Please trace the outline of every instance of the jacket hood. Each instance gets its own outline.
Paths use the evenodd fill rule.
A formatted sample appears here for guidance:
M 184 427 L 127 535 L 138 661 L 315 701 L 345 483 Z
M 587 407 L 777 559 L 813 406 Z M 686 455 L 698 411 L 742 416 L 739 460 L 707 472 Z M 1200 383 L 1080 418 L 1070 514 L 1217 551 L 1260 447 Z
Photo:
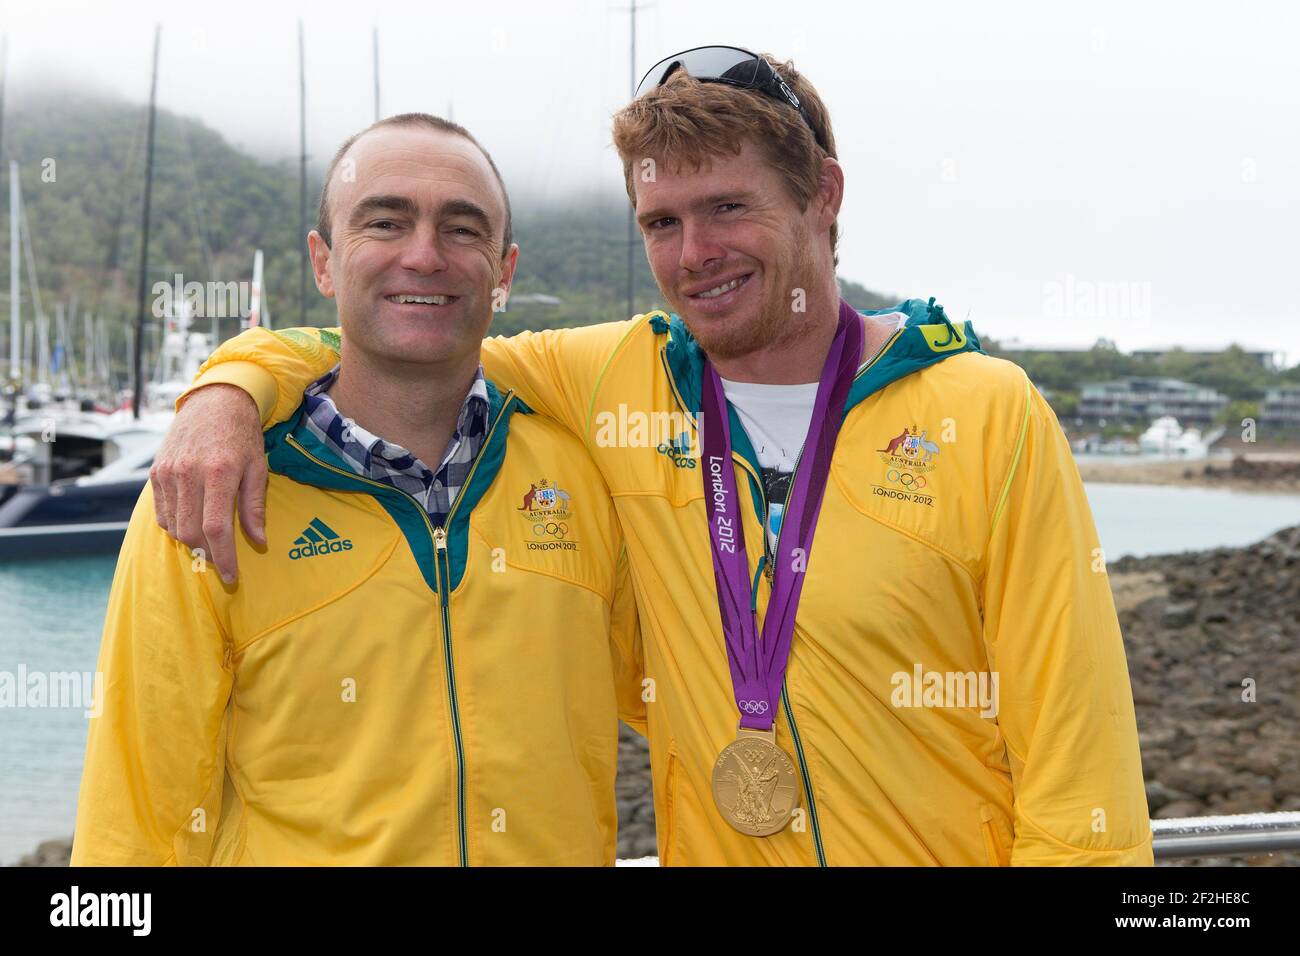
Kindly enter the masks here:
M 891 337 L 874 360 L 858 373 L 845 404 L 844 414 L 874 392 L 907 375 L 960 353 L 984 351 L 970 323 L 954 324 L 932 296 L 928 301 L 908 298 L 892 308 L 858 312 L 867 317 L 901 313 L 907 317 L 904 326 Z M 704 353 L 680 316 L 656 311 L 648 319 L 656 333 L 669 336 L 663 353 L 678 390 L 692 415 L 698 416 L 701 399 L 701 388 Z

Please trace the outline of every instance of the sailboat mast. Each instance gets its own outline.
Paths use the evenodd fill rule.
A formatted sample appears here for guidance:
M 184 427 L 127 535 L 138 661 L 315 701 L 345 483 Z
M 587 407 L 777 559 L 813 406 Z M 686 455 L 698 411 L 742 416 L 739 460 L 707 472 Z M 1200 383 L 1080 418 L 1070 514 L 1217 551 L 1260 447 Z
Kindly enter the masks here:
M 298 35 L 300 78 L 300 210 L 298 236 L 300 247 L 300 307 L 299 326 L 306 326 L 306 316 L 307 276 L 308 264 L 306 242 L 307 178 L 307 153 L 305 115 L 306 111 L 305 96 L 305 60 L 303 26 L 302 19 L 298 20 Z
M 2 145 L 3 141 L 5 92 L 8 60 L 7 53 L 7 33 L 0 38 L 0 161 L 4 156 Z
M 19 243 L 19 193 L 18 164 L 12 160 L 9 164 L 10 273 L 10 377 L 16 387 L 21 375 L 21 347 L 22 341 L 20 315 L 19 284 L 20 254 Z
M 88 397 L 94 396 L 97 392 L 93 315 L 88 311 L 83 314 L 84 333 L 83 340 L 83 366 L 84 370 L 83 383 L 83 395 Z
M 255 251 L 248 321 L 247 328 L 253 328 L 261 325 L 262 303 L 263 259 L 263 252 L 260 248 Z
M 156 97 L 161 28 L 159 24 L 155 29 L 152 77 L 146 141 L 146 174 L 143 201 L 143 213 L 138 304 L 132 347 L 133 393 L 132 404 L 133 417 L 139 420 L 143 389 L 142 349 L 144 337 L 144 319 L 147 307 L 148 252 L 156 109 Z
M 49 340 L 48 330 L 49 326 L 48 317 L 42 311 L 38 311 L 35 317 L 35 323 L 37 340 L 36 355 L 36 381 L 52 388 Z
M 377 25 L 373 29 L 373 59 L 374 81 L 374 116 L 376 123 L 381 119 L 380 92 L 379 51 L 379 39 Z

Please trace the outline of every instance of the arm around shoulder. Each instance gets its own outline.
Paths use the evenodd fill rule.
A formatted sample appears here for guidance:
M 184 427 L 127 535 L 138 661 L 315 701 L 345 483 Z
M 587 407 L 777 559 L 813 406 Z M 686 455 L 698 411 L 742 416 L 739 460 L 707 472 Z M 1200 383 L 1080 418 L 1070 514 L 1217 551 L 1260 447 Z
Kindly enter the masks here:
M 305 327 L 273 331 L 263 328 L 249 329 L 221 345 L 201 367 L 193 385 L 177 400 L 178 409 L 195 390 L 214 383 L 232 384 L 248 392 L 256 400 L 264 428 L 286 420 L 302 401 L 302 394 L 306 387 L 338 363 L 341 344 L 340 330 Z

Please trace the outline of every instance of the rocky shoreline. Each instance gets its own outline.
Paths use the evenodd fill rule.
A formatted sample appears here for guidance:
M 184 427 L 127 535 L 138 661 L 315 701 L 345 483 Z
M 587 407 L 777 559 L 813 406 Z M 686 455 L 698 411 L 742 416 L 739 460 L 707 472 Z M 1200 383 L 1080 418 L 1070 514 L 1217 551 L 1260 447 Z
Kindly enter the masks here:
M 1149 807 L 1154 819 L 1239 813 L 1300 810 L 1300 528 L 1294 526 L 1250 547 L 1118 560 L 1108 568 L 1126 646 L 1135 703 Z M 647 743 L 630 729 L 621 726 L 617 801 L 620 823 L 618 857 L 635 859 L 656 854 L 655 830 Z M 1300 851 L 1253 856 L 1177 861 L 1169 865 L 1300 865 Z M 18 866 L 60 866 L 68 863 L 70 839 L 44 842 Z
M 1135 702 L 1149 806 L 1154 818 L 1300 810 L 1300 527 L 1292 527 L 1249 547 L 1140 558 L 1126 557 L 1108 566 L 1123 631 Z M 1298 865 L 1300 853 L 1294 851 L 1248 858 L 1251 865 Z M 1201 859 L 1191 865 L 1221 865 L 1230 861 Z

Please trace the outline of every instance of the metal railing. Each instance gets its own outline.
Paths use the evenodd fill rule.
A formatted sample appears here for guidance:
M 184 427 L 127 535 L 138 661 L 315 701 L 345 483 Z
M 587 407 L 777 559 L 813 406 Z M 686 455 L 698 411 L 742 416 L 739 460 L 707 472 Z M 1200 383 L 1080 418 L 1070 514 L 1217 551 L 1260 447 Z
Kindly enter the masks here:
M 1239 856 L 1300 849 L 1300 812 L 1265 813 L 1152 820 L 1154 855 L 1157 860 L 1213 856 Z

